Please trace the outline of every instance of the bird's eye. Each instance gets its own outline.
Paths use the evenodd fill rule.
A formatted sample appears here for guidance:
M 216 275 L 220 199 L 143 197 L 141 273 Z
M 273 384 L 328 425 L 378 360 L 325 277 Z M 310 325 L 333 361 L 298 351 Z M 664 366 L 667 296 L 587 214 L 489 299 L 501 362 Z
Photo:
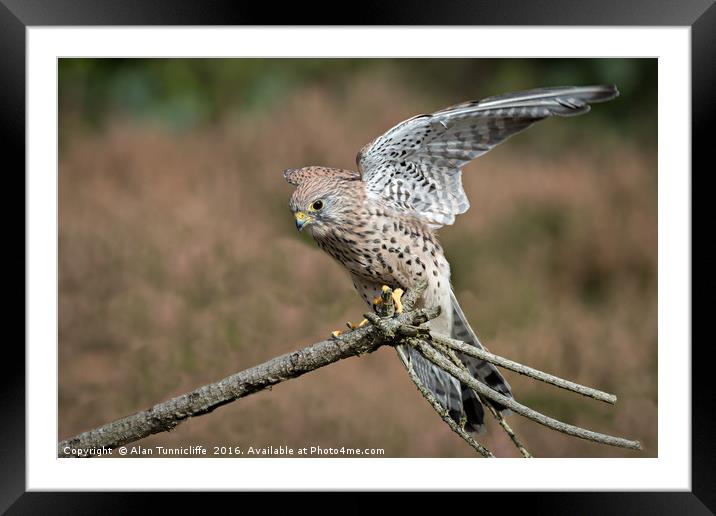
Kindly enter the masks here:
M 318 211 L 322 209 L 324 205 L 322 200 L 319 199 L 310 204 L 309 208 L 313 211 Z

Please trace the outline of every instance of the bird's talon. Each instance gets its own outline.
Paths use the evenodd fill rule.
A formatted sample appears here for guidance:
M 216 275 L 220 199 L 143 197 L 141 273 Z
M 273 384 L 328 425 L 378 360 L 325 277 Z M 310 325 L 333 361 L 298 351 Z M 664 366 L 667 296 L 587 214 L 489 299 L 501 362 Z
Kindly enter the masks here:
M 402 289 L 398 288 L 393 291 L 393 292 L 391 296 L 393 300 L 395 306 L 395 310 L 398 314 L 403 312 L 403 306 L 401 300 L 404 292 Z
M 333 338 L 336 338 L 345 333 L 339 330 L 335 330 L 337 331 L 333 331 L 331 334 Z
M 352 331 L 362 327 L 369 323 L 368 319 L 363 319 L 362 321 L 357 324 L 353 324 L 351 321 L 346 322 L 347 327 Z M 337 331 L 339 334 L 343 332 Z M 332 332 L 335 333 L 337 332 Z

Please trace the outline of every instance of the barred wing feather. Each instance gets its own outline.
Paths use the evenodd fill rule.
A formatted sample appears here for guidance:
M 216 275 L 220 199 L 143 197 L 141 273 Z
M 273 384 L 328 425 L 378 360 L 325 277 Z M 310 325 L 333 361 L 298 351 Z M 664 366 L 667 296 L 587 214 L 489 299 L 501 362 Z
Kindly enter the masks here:
M 364 147 L 356 158 L 363 181 L 367 183 L 368 194 L 423 220 L 434 228 L 453 223 L 456 215 L 466 212 L 470 205 L 462 186 L 461 170 L 464 165 L 536 122 L 552 116 L 572 116 L 589 112 L 589 103 L 610 100 L 619 94 L 615 86 L 587 86 L 546 88 L 510 93 L 455 105 L 428 115 L 418 115 L 397 125 Z

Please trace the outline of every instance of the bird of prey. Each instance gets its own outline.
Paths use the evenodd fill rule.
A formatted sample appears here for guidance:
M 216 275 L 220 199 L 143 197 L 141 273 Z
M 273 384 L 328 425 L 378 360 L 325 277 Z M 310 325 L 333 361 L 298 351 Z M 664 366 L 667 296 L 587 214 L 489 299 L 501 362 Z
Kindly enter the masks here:
M 320 247 L 347 269 L 357 291 L 369 305 L 378 299 L 385 285 L 397 291 L 396 304 L 400 309 L 399 294 L 424 278 L 429 283 L 421 301 L 424 306 L 439 306 L 442 314 L 428 323 L 430 331 L 449 336 L 480 348 L 481 344 L 462 311 L 451 285 L 450 266 L 436 237 L 436 229 L 454 223 L 455 217 L 470 208 L 461 181 L 461 169 L 471 161 L 536 122 L 554 116 L 572 116 L 589 112 L 589 103 L 611 100 L 619 94 L 615 86 L 553 87 L 510 93 L 455 105 L 430 114 L 418 115 L 400 123 L 362 148 L 356 158 L 358 171 L 312 166 L 284 170 L 284 178 L 296 188 L 289 201 L 298 230 L 306 229 Z M 405 366 L 411 366 L 422 382 L 466 431 L 480 433 L 484 426 L 484 407 L 474 391 L 463 386 L 454 378 L 428 361 L 411 347 L 396 346 Z M 509 384 L 492 364 L 458 353 L 459 357 L 475 378 L 505 396 L 513 397 Z M 495 409 L 502 411 L 504 407 L 493 403 Z

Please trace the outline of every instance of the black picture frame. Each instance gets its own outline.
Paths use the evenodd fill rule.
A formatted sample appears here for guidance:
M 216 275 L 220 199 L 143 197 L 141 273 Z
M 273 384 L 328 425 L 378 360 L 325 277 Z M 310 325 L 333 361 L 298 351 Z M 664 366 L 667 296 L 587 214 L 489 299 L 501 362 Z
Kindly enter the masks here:
M 25 299 L 24 279 L 16 270 L 26 271 L 25 228 L 16 223 L 17 212 L 10 200 L 22 199 L 17 209 L 25 213 L 25 138 L 26 28 L 34 26 L 130 25 L 340 25 L 454 25 L 691 26 L 692 120 L 692 179 L 696 170 L 712 174 L 710 161 L 711 139 L 708 129 L 716 110 L 716 7 L 713 0 L 562 0 L 523 2 L 517 0 L 463 1 L 423 3 L 366 1 L 344 10 L 311 9 L 304 3 L 276 5 L 222 1 L 123 0 L 0 0 L 0 116 L 3 141 L 5 179 L 13 182 L 3 204 L 6 226 L 21 252 L 6 243 L 6 250 L 14 249 L 8 279 L 18 283 L 19 296 L 5 298 L 11 301 L 7 321 L 24 321 Z M 711 412 L 713 389 L 708 385 L 708 344 L 692 345 L 692 491 L 684 492 L 509 493 L 468 493 L 464 507 L 491 502 L 509 504 L 511 511 L 520 508 L 555 514 L 647 513 L 652 514 L 713 514 L 716 509 L 716 492 L 713 488 L 716 469 L 715 427 Z M 6 339 L 0 406 L 0 512 L 11 514 L 88 514 L 112 509 L 113 514 L 146 508 L 159 494 L 135 493 L 26 492 L 25 421 L 25 352 L 18 339 Z M 161 501 L 165 509 L 175 504 L 187 509 L 190 493 L 172 493 Z M 348 505 L 356 512 L 374 507 L 358 499 Z M 422 496 L 414 496 L 403 509 L 424 504 Z M 302 497 L 296 494 L 285 501 L 299 507 Z M 337 19 L 340 10 L 350 12 L 350 18 Z M 259 495 L 240 494 L 244 503 Z M 25 324 L 20 332 L 24 341 Z

